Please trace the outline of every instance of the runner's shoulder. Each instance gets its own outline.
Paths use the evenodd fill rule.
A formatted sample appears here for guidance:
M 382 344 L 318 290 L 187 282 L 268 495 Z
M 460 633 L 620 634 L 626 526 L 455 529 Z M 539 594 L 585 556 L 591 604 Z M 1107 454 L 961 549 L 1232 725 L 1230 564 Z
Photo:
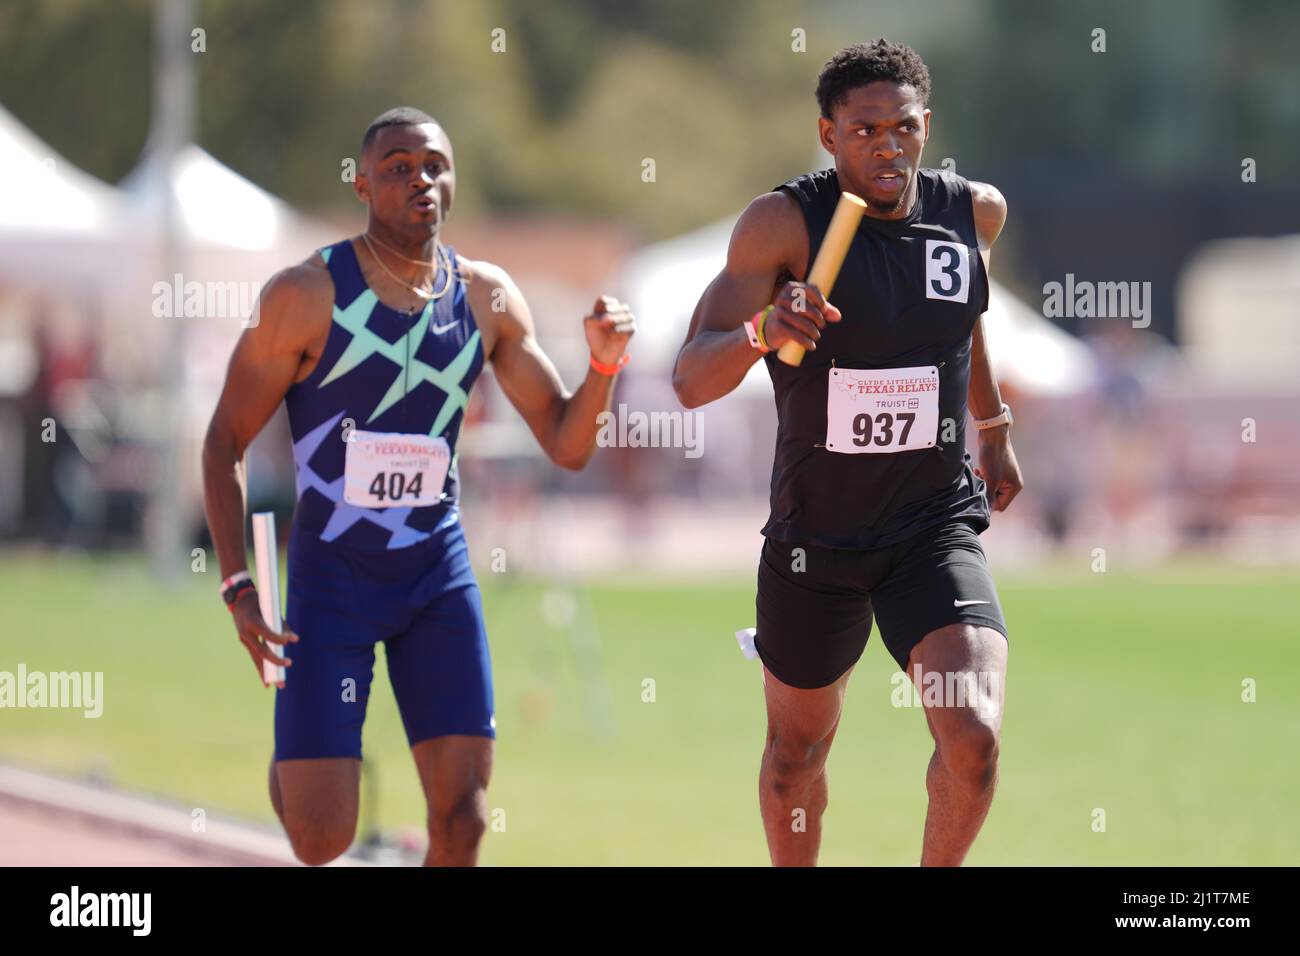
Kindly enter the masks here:
M 1005 198 L 999 190 L 990 184 L 971 180 L 969 184 L 975 224 L 982 246 L 988 247 L 997 239 L 1005 223 L 1007 214 L 1007 206 Z
M 460 276 L 470 289 L 477 285 L 490 291 L 499 288 L 514 289 L 514 283 L 503 268 L 493 263 L 482 260 L 473 260 L 458 253 L 456 253 L 456 267 Z
M 505 269 L 493 263 L 481 260 L 473 260 L 457 253 L 456 260 L 456 270 L 465 284 L 466 297 L 476 322 L 481 326 L 487 321 L 508 323 L 513 319 L 518 319 L 518 310 L 506 307 L 510 298 L 521 297 L 519 289 Z
M 297 328 L 307 332 L 313 324 L 312 319 L 332 319 L 334 291 L 333 282 L 323 257 L 317 252 L 307 259 L 275 273 L 262 289 L 259 301 L 259 326 L 267 324 L 276 328 Z
M 758 195 L 741 214 L 732 233 L 728 255 L 733 264 L 754 263 L 759 262 L 787 266 L 791 263 L 801 264 L 807 255 L 807 229 L 798 200 L 785 188 Z
M 788 189 L 782 188 L 761 194 L 753 199 L 742 213 L 736 229 L 755 230 L 777 228 L 789 228 L 803 225 L 803 215 L 798 201 Z

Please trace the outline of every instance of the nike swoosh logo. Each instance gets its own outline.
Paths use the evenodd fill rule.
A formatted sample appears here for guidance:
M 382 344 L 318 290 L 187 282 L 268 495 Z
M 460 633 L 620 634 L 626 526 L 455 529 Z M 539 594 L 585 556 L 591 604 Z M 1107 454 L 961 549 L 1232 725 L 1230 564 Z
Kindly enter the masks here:
M 984 600 L 954 600 L 954 607 L 960 607 L 978 604 L 988 604 L 991 602 Z
M 432 326 L 431 331 L 435 334 L 440 334 L 455 328 L 460 324 L 459 321 L 454 321 L 446 325 L 440 326 Z

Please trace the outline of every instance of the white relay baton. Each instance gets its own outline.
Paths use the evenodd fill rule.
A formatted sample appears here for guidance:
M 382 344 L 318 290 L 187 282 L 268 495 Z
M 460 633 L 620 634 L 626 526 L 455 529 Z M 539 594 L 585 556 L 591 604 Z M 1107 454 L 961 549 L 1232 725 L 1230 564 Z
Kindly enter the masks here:
M 253 539 L 260 613 L 268 626 L 277 634 L 282 632 L 282 627 L 278 573 L 278 551 L 273 512 L 260 512 L 252 515 Z M 285 668 L 264 659 L 262 665 L 264 681 L 268 686 L 285 681 Z M 279 656 L 284 656 L 284 645 L 266 645 Z

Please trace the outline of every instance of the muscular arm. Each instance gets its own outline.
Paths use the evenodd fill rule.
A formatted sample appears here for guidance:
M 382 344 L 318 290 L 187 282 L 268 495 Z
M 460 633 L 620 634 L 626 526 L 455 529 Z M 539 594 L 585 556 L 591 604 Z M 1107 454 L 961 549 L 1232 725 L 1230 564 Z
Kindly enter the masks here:
M 987 484 L 991 508 L 1003 512 L 1023 487 L 1023 479 L 1010 442 L 1010 426 L 1003 425 L 980 431 L 978 438 L 979 465 L 975 471 Z M 971 365 L 968 399 L 971 414 L 978 419 L 995 417 L 1001 410 L 1002 400 L 987 348 L 982 316 L 977 320 L 972 334 Z M 971 182 L 972 200 L 976 229 L 987 275 L 991 248 L 1003 228 L 1007 212 L 1005 200 L 997 189 L 987 184 Z
M 521 293 L 504 270 L 485 262 L 471 263 L 474 278 L 469 287 L 469 303 L 481 328 L 490 324 L 496 333 L 490 359 L 503 391 L 522 416 L 545 453 L 557 466 L 580 471 L 593 455 L 599 430 L 598 415 L 609 408 L 614 379 L 589 367 L 585 379 L 574 394 L 567 391 L 555 367 L 536 340 L 533 318 Z M 626 308 L 610 297 L 601 297 L 586 320 L 588 342 L 596 359 L 610 366 L 618 362 L 633 331 L 633 320 Z
M 223 578 L 246 567 L 244 471 L 242 461 L 247 447 L 273 415 L 296 376 L 308 344 L 313 315 L 330 308 L 329 278 L 322 268 L 305 263 L 276 274 L 263 290 L 256 309 L 257 323 L 243 332 L 230 359 L 224 386 L 206 435 L 202 452 L 205 510 Z
M 982 315 L 976 322 L 972 335 L 971 368 L 968 401 L 972 416 L 977 419 L 986 419 L 996 416 L 1001 410 L 1002 401 L 987 349 Z M 1004 198 L 997 189 L 985 183 L 971 182 L 972 201 L 981 254 L 988 275 L 991 248 L 1004 226 L 1007 210 Z M 1008 428 L 1000 427 L 989 430 L 1005 437 Z
M 705 290 L 693 314 L 687 336 L 674 366 L 673 385 L 681 403 L 690 409 L 718 399 L 736 388 L 761 353 L 750 345 L 743 324 L 757 311 L 772 302 L 782 274 L 800 275 L 804 269 L 808 252 L 807 230 L 795 199 L 783 191 L 758 196 L 743 212 L 734 229 L 728 249 L 726 266 Z M 789 302 L 779 302 L 779 310 L 769 317 L 765 338 L 774 349 L 785 341 L 795 341 L 808 349 L 815 348 L 823 323 L 821 294 L 808 287 L 807 301 L 810 308 L 797 312 Z M 826 309 L 828 320 L 838 321 L 838 311 Z
M 276 410 L 296 376 L 311 341 L 312 330 L 320 328 L 313 318 L 327 319 L 332 305 L 332 286 L 322 260 L 317 258 L 279 273 L 264 288 L 254 313 L 258 321 L 243 332 L 229 363 L 226 380 L 203 445 L 202 459 L 206 513 L 223 579 L 246 567 L 244 472 L 242 462 L 246 449 Z M 281 646 L 299 639 L 286 629 L 277 635 L 261 617 L 255 592 L 249 589 L 240 595 L 231 609 L 237 633 L 259 677 L 263 680 L 263 661 L 288 667 L 293 662 L 274 653 L 268 645 Z

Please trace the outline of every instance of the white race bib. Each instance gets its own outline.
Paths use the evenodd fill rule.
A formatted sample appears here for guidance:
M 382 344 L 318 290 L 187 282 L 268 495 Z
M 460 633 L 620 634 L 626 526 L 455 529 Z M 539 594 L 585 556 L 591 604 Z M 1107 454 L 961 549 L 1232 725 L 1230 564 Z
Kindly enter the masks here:
M 344 500 L 350 504 L 366 508 L 421 507 L 439 503 L 450 464 L 450 448 L 445 438 L 416 434 L 369 432 L 354 429 L 347 444 L 344 480 Z
M 938 429 L 938 370 L 935 365 L 905 368 L 866 370 L 834 368 L 829 371 L 826 448 L 833 452 L 851 454 L 900 452 L 934 447 Z

